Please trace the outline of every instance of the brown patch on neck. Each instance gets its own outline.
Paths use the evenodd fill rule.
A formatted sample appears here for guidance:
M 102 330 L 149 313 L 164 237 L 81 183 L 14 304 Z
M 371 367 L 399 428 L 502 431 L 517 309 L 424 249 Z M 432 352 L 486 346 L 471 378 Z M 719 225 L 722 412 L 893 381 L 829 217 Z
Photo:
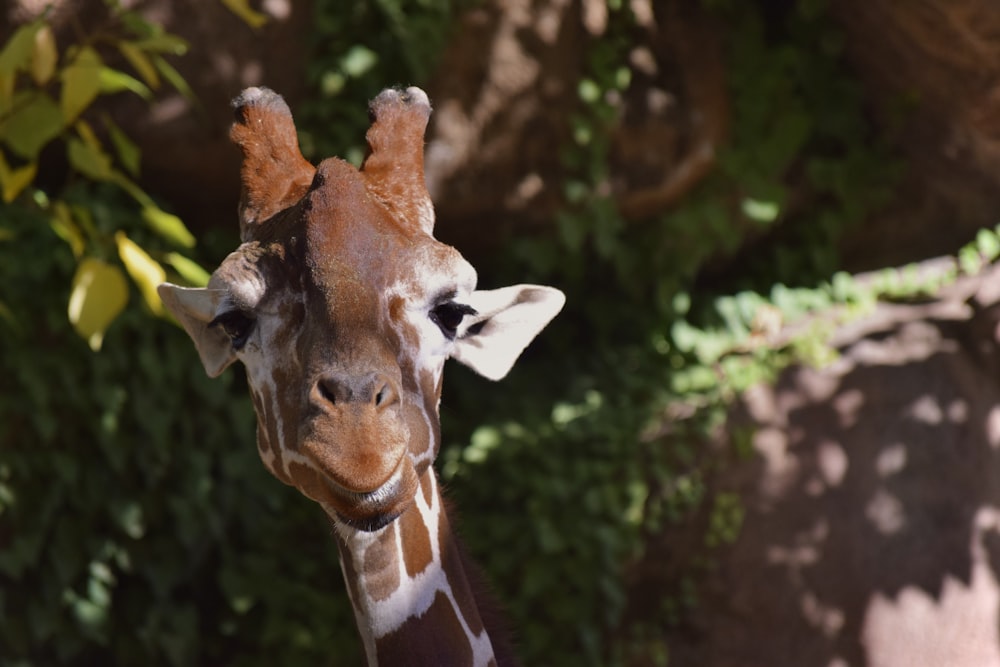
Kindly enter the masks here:
M 438 591 L 430 608 L 422 616 L 408 620 L 402 627 L 376 641 L 377 663 L 381 665 L 410 665 L 448 667 L 464 667 L 472 664 L 473 653 L 459 619 L 446 595 Z
M 433 557 L 431 541 L 431 536 L 422 516 L 416 505 L 412 504 L 409 508 L 398 520 L 405 566 L 407 576 L 413 577 L 423 571 L 432 563 Z M 430 485 L 426 480 L 427 476 L 426 472 L 422 479 L 421 487 L 425 489 L 425 499 L 427 495 L 426 487 Z
M 364 582 L 364 588 L 372 599 L 379 601 L 386 599 L 399 588 L 400 582 L 399 569 L 397 565 L 397 526 L 394 522 L 388 526 L 373 544 L 366 549 L 363 558 L 362 575 Z M 412 507 L 407 513 L 413 512 Z

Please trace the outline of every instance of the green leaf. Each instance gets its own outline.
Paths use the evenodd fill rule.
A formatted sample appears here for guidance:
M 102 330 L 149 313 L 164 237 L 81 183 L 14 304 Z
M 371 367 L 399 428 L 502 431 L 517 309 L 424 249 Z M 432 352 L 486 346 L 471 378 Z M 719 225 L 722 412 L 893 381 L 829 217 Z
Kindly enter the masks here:
M 16 319 L 12 311 L 0 300 L 0 320 L 5 321 L 10 328 L 18 331 L 20 328 Z M 2 509 L 2 502 L 0 502 L 0 509 Z
M 983 265 L 983 261 L 976 247 L 971 245 L 961 248 L 958 256 L 960 269 L 967 275 L 974 275 L 980 271 Z
M 370 49 L 362 45 L 356 45 L 350 49 L 341 61 L 341 68 L 346 75 L 353 78 L 358 78 L 362 76 L 378 63 L 378 55 Z
M 149 87 L 133 77 L 123 72 L 107 67 L 102 67 L 99 73 L 99 88 L 101 93 L 109 94 L 124 91 L 129 91 L 148 101 L 152 100 L 153 94 Z
M 118 45 L 119 50 L 143 79 L 150 89 L 157 89 L 160 84 L 160 80 L 158 72 L 155 66 L 144 52 L 133 43 L 125 41 L 121 41 Z
M 577 92 L 580 99 L 588 104 L 592 104 L 599 100 L 601 95 L 601 88 L 597 83 L 590 79 L 583 79 L 578 83 Z
M 98 147 L 87 141 L 72 136 L 67 142 L 67 156 L 72 167 L 84 175 L 95 180 L 109 180 L 112 176 L 111 158 Z
M 993 230 L 985 229 L 980 229 L 976 237 L 975 243 L 979 252 L 987 262 L 991 262 L 997 259 L 1000 254 L 1000 239 Z
M 80 227 L 74 222 L 70 208 L 62 201 L 58 201 L 53 204 L 52 210 L 53 214 L 50 220 L 50 226 L 56 234 L 70 245 L 74 257 L 78 258 L 82 255 L 85 248 L 86 238 Z
M 186 248 L 192 248 L 196 243 L 195 239 L 179 217 L 168 213 L 153 205 L 146 205 L 142 211 L 142 217 L 154 230 L 166 239 L 177 245 Z
M 259 28 L 268 22 L 268 16 L 252 9 L 247 0 L 221 0 L 224 5 L 243 20 L 248 25 L 253 28 Z
M 210 274 L 196 262 L 176 252 L 171 252 L 166 255 L 166 259 L 187 283 L 195 287 L 203 287 L 207 285 L 210 278 Z
M 744 199 L 741 205 L 742 211 L 745 216 L 757 222 L 768 223 L 772 222 L 777 218 L 780 213 L 780 207 L 776 202 L 759 200 L 748 197 Z
M 123 189 L 139 203 L 142 207 L 157 207 L 152 198 L 139 186 L 121 172 L 115 171 L 112 178 L 113 182 Z
M 100 350 L 106 330 L 124 308 L 128 299 L 128 288 L 123 274 L 120 268 L 106 263 L 96 258 L 90 257 L 83 260 L 79 265 L 73 279 L 67 314 L 74 329 L 88 344 L 95 352 Z
M 0 127 L 0 136 L 14 152 L 30 161 L 34 160 L 42 148 L 63 130 L 63 118 L 59 108 L 49 96 L 40 92 L 34 92 L 17 98 L 14 103 L 14 111 Z
M 124 232 L 119 231 L 114 235 L 118 247 L 119 255 L 133 281 L 137 284 L 146 303 L 155 314 L 160 315 L 164 312 L 162 302 L 155 288 L 166 280 L 166 273 L 160 264 L 154 260 L 139 246 L 127 237 Z
M 189 46 L 186 40 L 175 35 L 165 33 L 156 35 L 133 42 L 134 46 L 144 51 L 157 53 L 161 53 L 178 56 L 184 55 L 188 50 Z
M 152 59 L 157 69 L 163 77 L 165 79 L 188 100 L 193 103 L 197 101 L 197 97 L 181 74 L 161 56 L 155 54 Z
M 63 83 L 60 106 L 64 120 L 68 124 L 75 120 L 93 101 L 99 93 L 100 87 L 100 74 L 103 64 L 99 55 L 91 47 L 84 47 L 78 52 L 70 65 L 64 69 L 61 76 Z
M 6 43 L 0 54 L 0 73 L 12 74 L 19 70 L 28 68 L 30 64 L 35 47 L 35 36 L 44 24 L 39 20 L 21 26 Z
M 109 116 L 104 116 L 103 121 L 107 129 L 113 145 L 120 161 L 127 171 L 134 176 L 138 175 L 140 167 L 140 159 L 141 155 L 140 150 L 136 144 L 122 131 L 118 125 L 113 122 Z

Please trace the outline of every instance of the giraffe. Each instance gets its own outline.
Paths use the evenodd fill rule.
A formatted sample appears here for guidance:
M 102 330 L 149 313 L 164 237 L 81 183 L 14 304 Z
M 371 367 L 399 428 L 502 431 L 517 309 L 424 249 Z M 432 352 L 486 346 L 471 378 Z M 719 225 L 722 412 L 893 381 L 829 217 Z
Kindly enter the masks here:
M 300 153 L 291 112 L 281 95 L 263 87 L 246 89 L 233 102 L 235 117 L 230 136 L 241 150 L 240 244 L 213 273 L 206 288 L 187 288 L 165 283 L 157 288 L 164 304 L 191 337 L 207 374 L 215 378 L 237 359 L 243 363 L 257 420 L 257 448 L 264 465 L 274 476 L 320 504 L 332 522 L 343 573 L 368 665 L 516 665 L 512 652 L 479 602 L 475 579 L 452 530 L 432 464 L 440 446 L 440 403 L 444 361 L 452 357 L 489 379 L 501 379 L 531 341 L 561 309 L 566 297 L 556 288 L 528 284 L 478 291 L 476 272 L 457 250 L 433 238 L 434 210 L 423 178 L 423 137 L 432 107 L 420 88 L 386 89 L 370 103 L 369 152 L 360 169 L 333 157 L 314 167 Z

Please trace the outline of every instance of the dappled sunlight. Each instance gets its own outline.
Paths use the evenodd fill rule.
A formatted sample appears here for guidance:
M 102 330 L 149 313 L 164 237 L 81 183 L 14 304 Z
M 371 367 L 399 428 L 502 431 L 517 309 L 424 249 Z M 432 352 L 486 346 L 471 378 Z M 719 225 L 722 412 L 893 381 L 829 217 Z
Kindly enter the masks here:
M 753 428 L 753 460 L 721 475 L 719 487 L 739 494 L 748 506 L 741 536 L 722 559 L 717 574 L 706 577 L 704 611 L 696 611 L 689 627 L 696 628 L 697 644 L 679 647 L 675 656 L 698 656 L 699 664 L 732 667 L 747 665 L 829 665 L 987 667 L 1000 664 L 1000 509 L 1000 484 L 995 475 L 1000 427 L 1000 399 L 995 342 L 970 341 L 969 332 L 980 326 L 970 309 L 935 309 L 941 317 L 925 319 L 928 305 L 893 304 L 858 327 L 861 338 L 841 341 L 841 357 L 823 369 L 800 367 L 787 370 L 774 388 L 757 387 L 745 394 L 742 413 L 730 426 Z
M 943 665 L 965 665 L 986 667 L 1000 664 L 1000 583 L 990 564 L 984 541 L 984 534 L 1000 532 L 1000 511 L 995 507 L 983 507 L 977 512 L 970 546 L 973 562 L 971 575 L 967 582 L 946 573 L 939 595 L 934 596 L 915 586 L 905 586 L 895 597 L 878 592 L 872 594 L 865 613 L 862 633 L 869 667 L 905 665 L 911 667 L 939 667 Z
M 906 521 L 904 506 L 898 498 L 889 493 L 884 489 L 879 489 L 870 500 L 865 509 L 865 515 L 878 532 L 888 536 L 900 532 Z

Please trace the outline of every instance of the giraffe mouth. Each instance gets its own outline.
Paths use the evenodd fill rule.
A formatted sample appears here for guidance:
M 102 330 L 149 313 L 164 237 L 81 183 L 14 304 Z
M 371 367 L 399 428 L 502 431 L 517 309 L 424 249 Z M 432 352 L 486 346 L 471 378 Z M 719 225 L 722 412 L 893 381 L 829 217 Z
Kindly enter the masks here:
M 373 532 L 385 527 L 401 515 L 409 505 L 413 495 L 406 492 L 412 484 L 408 484 L 407 465 L 402 461 L 387 481 L 378 488 L 369 492 L 356 492 L 343 488 L 326 477 L 326 484 L 328 489 L 338 502 L 333 503 L 333 509 L 338 519 L 346 525 L 354 529 L 367 532 Z
M 361 519 L 349 517 L 337 511 L 336 515 L 339 520 L 346 525 L 356 530 L 364 532 L 375 532 L 385 527 L 397 519 L 401 514 L 401 512 L 396 512 L 372 516 Z

